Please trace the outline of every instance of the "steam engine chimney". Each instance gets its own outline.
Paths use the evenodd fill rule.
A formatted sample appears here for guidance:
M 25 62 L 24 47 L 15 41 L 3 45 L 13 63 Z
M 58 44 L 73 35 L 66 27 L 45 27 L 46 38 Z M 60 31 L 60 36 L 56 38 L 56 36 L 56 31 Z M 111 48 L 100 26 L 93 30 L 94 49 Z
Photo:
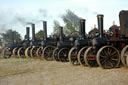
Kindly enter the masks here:
M 86 20 L 85 19 L 81 19 L 80 22 L 80 31 L 79 31 L 80 33 L 80 37 L 85 39 L 85 22 Z
M 100 33 L 100 37 L 101 39 L 104 35 L 103 34 L 103 19 L 104 15 L 100 14 L 101 15 L 97 15 L 98 23 L 98 28 Z
M 29 33 L 30 27 L 26 27 L 26 39 L 29 40 Z
M 35 24 L 31 24 L 32 26 L 32 39 L 34 42 L 35 38 Z
M 59 27 L 59 31 L 60 41 L 63 41 L 63 27 Z
M 47 22 L 45 21 L 43 21 L 43 25 L 44 35 L 44 39 L 47 40 Z

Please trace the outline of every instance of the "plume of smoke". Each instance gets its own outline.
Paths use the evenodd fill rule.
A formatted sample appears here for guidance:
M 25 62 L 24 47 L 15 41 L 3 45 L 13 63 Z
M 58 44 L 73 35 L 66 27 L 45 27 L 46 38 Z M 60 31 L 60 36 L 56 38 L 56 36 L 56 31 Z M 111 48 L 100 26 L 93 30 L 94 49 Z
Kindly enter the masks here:
M 91 13 L 95 14 L 93 15 L 95 15 L 99 14 L 95 11 Z
M 46 17 L 48 16 L 48 11 L 45 9 L 39 9 L 38 11 L 40 15 L 41 13 L 41 16 Z
M 1 29 L 0 33 L 3 33 L 7 31 L 8 29 L 8 25 L 4 24 L 0 24 L 0 31 Z
M 15 16 L 15 18 L 16 22 L 15 23 L 17 22 L 23 25 L 25 25 L 27 21 L 26 21 L 25 17 L 17 16 Z

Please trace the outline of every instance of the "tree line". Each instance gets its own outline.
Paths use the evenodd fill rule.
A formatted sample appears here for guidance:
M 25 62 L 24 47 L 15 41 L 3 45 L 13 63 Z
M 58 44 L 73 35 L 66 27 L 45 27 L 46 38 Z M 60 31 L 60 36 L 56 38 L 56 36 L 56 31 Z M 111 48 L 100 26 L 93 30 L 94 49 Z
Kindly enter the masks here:
M 65 14 L 62 15 L 61 18 L 62 19 L 64 23 L 63 30 L 65 35 L 67 36 L 73 34 L 71 33 L 75 33 L 75 35 L 78 35 L 77 31 L 79 31 L 79 23 L 80 17 L 75 14 L 75 13 L 70 10 L 66 10 Z M 17 41 L 15 40 L 21 39 L 22 41 L 22 38 L 20 34 L 16 31 L 11 29 L 8 29 L 5 33 L 1 33 L 0 36 L 1 34 L 1 39 L 3 39 L 3 40 L 8 42 L 12 42 L 12 40 Z M 55 20 L 53 22 L 54 26 L 53 27 L 53 33 L 51 35 L 59 33 L 58 32 L 58 28 L 61 26 L 59 21 Z M 37 32 L 35 36 L 36 36 L 37 39 L 42 39 L 44 32 L 45 31 L 41 30 Z

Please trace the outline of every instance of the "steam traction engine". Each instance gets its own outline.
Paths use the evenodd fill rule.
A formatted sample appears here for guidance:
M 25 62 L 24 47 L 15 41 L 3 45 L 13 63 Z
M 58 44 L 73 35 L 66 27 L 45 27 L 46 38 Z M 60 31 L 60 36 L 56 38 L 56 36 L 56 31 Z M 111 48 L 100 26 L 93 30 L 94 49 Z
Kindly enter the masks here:
M 53 55 L 52 57 L 53 51 L 55 48 L 57 42 L 56 38 L 52 37 L 47 37 L 47 22 L 45 21 L 43 21 L 44 35 L 44 39 L 41 43 L 41 47 L 42 46 L 39 51 L 40 52 L 36 52 L 38 53 L 42 53 L 42 55 L 45 59 L 45 60 L 49 61 L 53 60 Z M 39 55 L 40 55 L 41 54 L 39 54 Z
M 75 40 L 74 45 L 75 46 L 71 48 L 68 55 L 69 60 L 72 65 L 79 65 L 80 64 L 84 66 L 85 65 L 84 58 L 84 52 L 88 47 L 89 43 L 89 39 L 88 41 L 86 34 L 85 36 L 85 21 L 86 20 L 82 19 L 80 21 L 80 26 L 79 35 L 80 37 L 79 38 Z
M 5 58 L 10 58 L 11 57 L 13 53 L 13 49 L 21 44 L 17 42 L 14 42 L 14 36 L 15 36 L 13 32 L 11 34 L 11 42 L 7 42 L 7 44 L 3 50 L 2 51 L 2 56 Z M 22 40 L 17 40 L 20 41 Z
M 36 54 L 37 49 L 41 46 L 41 40 L 37 40 L 35 37 L 35 24 L 31 24 L 32 26 L 32 40 L 30 42 L 30 46 L 26 48 L 25 52 L 25 56 L 29 58 L 31 57 L 32 58 L 37 58 L 38 56 Z
M 15 51 L 17 54 L 19 58 L 25 58 L 26 56 L 25 57 L 25 52 L 26 48 L 30 46 L 29 33 L 29 29 L 31 28 L 27 27 L 26 28 L 26 32 L 25 39 L 21 42 L 22 44 L 19 48 L 18 46 L 19 50 L 18 48 L 17 52 Z M 32 26 L 34 27 L 36 25 L 33 24 Z
M 120 35 L 120 31 L 122 34 L 123 33 L 122 30 L 127 28 L 122 28 L 122 23 L 121 26 L 121 32 L 119 28 L 119 26 L 114 25 L 111 27 L 110 28 L 108 33 L 106 34 L 103 33 L 103 17 L 105 16 L 101 15 L 97 15 L 98 21 L 98 28 L 100 32 L 100 36 L 98 38 L 94 38 L 92 42 L 92 46 L 90 47 L 85 51 L 84 58 L 86 64 L 91 67 L 95 66 L 99 66 L 98 65 L 103 68 L 114 68 L 118 66 L 119 66 L 120 62 L 120 53 L 121 51 L 127 43 L 126 41 L 128 40 L 124 38 L 126 37 L 122 37 L 121 33 Z
M 70 61 L 68 59 L 68 55 L 69 51 L 73 45 L 73 43 L 76 37 L 71 35 L 72 36 L 64 36 L 63 31 L 63 27 L 59 27 L 59 41 L 57 42 L 57 46 L 55 50 L 53 52 L 53 56 L 56 61 L 66 62 Z M 72 33 L 71 32 L 71 34 L 72 34 Z
M 120 21 L 121 29 L 121 33 L 123 37 L 125 40 L 126 45 L 121 52 L 121 60 L 124 66 L 128 66 L 128 11 L 123 10 L 122 12 L 121 10 L 119 17 L 120 15 Z

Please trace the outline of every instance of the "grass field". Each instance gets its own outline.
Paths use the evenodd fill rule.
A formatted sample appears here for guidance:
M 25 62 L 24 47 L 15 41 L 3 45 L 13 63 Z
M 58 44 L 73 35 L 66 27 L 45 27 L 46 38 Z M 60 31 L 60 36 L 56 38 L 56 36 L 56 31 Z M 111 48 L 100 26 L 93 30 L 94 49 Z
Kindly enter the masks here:
M 78 66 L 73 66 L 68 62 L 69 63 L 64 63 L 53 61 L 48 61 L 36 59 L 21 59 L 11 58 L 9 59 L 0 59 L 0 85 L 127 85 L 128 83 L 128 69 L 125 67 L 113 69 L 103 69 L 99 67 L 95 68 L 84 67 Z

